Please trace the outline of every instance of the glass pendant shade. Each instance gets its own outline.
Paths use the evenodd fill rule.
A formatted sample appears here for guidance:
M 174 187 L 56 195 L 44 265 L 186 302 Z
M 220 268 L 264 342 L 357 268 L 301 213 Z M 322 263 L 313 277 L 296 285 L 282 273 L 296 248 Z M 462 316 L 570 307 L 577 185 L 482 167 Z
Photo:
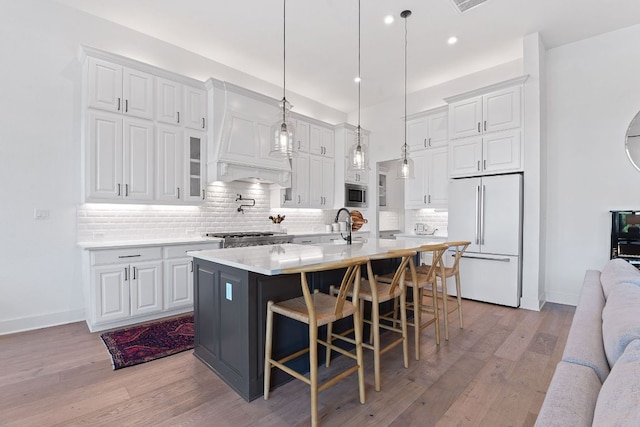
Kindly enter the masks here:
M 414 161 L 409 156 L 409 150 L 408 145 L 404 144 L 402 147 L 402 156 L 398 164 L 397 173 L 397 179 L 415 179 L 414 171 L 415 171 L 414 165 Z
M 363 140 L 361 133 L 358 130 L 355 140 L 354 144 L 350 147 L 349 152 L 349 160 L 348 169 L 351 171 L 368 171 L 369 169 L 368 161 L 369 159 L 367 147 Z
M 295 154 L 294 145 L 295 131 L 295 127 L 289 115 L 290 104 L 283 98 L 281 105 L 282 110 L 276 123 L 272 126 L 271 131 L 272 138 L 271 145 L 270 156 L 282 158 L 292 158 Z

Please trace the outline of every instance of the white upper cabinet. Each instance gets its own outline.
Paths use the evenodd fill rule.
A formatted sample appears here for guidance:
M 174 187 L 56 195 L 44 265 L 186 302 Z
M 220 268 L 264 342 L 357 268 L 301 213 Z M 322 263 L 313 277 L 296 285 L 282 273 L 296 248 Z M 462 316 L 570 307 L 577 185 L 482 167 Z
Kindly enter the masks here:
M 433 208 L 446 208 L 448 200 L 448 169 L 447 165 L 448 159 L 448 151 L 447 147 L 437 147 L 432 149 L 420 150 L 412 154 L 415 168 L 415 179 L 405 180 L 405 208 L 410 209 Z
M 184 122 L 184 112 L 182 112 L 182 84 L 166 79 L 158 77 L 156 80 L 156 87 L 157 91 L 156 100 L 157 105 L 156 108 L 157 114 L 156 118 L 158 122 L 176 125 L 180 125 L 182 120 Z
M 153 107 L 154 93 L 153 78 L 151 74 L 121 66 L 101 59 L 88 58 L 88 68 L 87 103 L 89 107 L 113 112 L 117 112 L 131 116 L 147 119 L 153 119 L 154 112 Z
M 153 163 L 154 156 L 153 125 L 146 121 L 126 118 L 124 119 L 116 115 L 106 113 L 90 112 L 88 116 L 87 137 L 88 144 L 87 157 L 88 171 L 86 195 L 89 201 L 112 200 L 145 201 L 153 199 L 154 168 Z
M 164 123 L 184 126 L 189 128 L 202 131 L 206 130 L 206 116 L 207 110 L 206 95 L 206 91 L 190 86 L 179 83 L 165 78 L 156 77 L 156 88 L 157 92 L 156 99 L 156 121 Z
M 521 126 L 522 86 L 516 86 L 492 92 L 487 94 L 453 102 L 449 106 L 449 131 L 451 139 L 461 138 L 480 135 L 485 133 L 517 128 Z
M 443 107 L 418 114 L 407 120 L 407 143 L 410 148 L 410 152 L 414 152 L 421 149 L 438 147 L 447 145 L 448 141 L 448 114 L 447 107 Z
M 522 91 L 526 76 L 524 76 L 464 94 L 449 98 L 449 128 L 451 139 L 449 143 L 449 176 L 453 178 L 522 171 L 524 162 L 523 153 L 523 102 Z
M 157 130 L 157 142 L 156 146 L 157 158 L 157 199 L 171 202 L 178 201 L 184 194 L 183 179 L 184 181 L 184 152 L 182 131 L 179 127 L 158 125 Z
M 303 120 L 299 119 L 296 121 L 295 138 L 296 149 L 300 152 L 309 153 L 310 124 Z
M 522 170 L 522 150 L 521 131 L 516 129 L 507 131 L 493 133 L 488 135 L 460 139 L 451 141 L 449 147 L 449 175 L 451 178 L 498 173 L 517 172 Z
M 310 153 L 313 154 L 334 158 L 335 154 L 335 148 L 334 133 L 333 129 L 322 127 L 311 123 L 310 128 Z
M 207 129 L 207 98 L 206 91 L 204 90 L 189 86 L 184 86 L 184 98 L 185 112 L 184 125 L 189 128 L 197 130 L 204 131 Z
M 321 156 L 311 155 L 309 163 L 309 207 L 313 208 L 328 209 L 333 209 L 334 205 L 334 173 L 335 161 Z

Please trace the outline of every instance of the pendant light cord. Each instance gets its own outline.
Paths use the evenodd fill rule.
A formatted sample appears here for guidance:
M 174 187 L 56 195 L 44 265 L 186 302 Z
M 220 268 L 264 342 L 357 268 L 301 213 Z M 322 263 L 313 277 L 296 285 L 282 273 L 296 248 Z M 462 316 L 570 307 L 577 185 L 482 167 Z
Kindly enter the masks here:
M 286 0 L 283 0 L 284 7 L 283 8 L 283 99 L 287 98 L 286 97 Z
M 361 138 L 360 113 L 361 115 L 361 0 L 358 0 L 358 119 L 357 138 L 358 146 L 360 146 Z
M 286 97 L 286 0 L 283 0 L 283 87 L 282 110 L 282 118 L 283 116 L 282 122 L 284 123 L 286 119 L 286 102 L 287 104 Z
M 405 41 L 404 64 L 405 68 L 404 83 L 404 159 L 407 160 L 407 154 L 406 150 L 407 146 L 407 49 L 408 45 L 407 40 L 407 18 L 411 15 L 407 15 L 403 18 L 405 18 Z

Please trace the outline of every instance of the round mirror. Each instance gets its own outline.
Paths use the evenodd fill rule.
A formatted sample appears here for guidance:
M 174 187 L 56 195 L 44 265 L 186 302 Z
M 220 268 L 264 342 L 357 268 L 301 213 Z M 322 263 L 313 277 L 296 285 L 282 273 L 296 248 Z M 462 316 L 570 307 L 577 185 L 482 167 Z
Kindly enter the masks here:
M 626 152 L 633 165 L 640 171 L 640 111 L 634 118 L 631 122 L 627 131 L 625 144 Z

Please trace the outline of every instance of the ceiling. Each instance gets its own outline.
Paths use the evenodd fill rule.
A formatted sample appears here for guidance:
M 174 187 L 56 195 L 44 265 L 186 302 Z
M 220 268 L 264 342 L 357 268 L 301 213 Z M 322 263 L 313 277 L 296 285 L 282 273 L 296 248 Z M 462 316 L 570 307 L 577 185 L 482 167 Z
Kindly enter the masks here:
M 617 29 L 640 23 L 640 0 L 490 0 L 461 14 L 453 5 L 452 0 L 361 0 L 361 101 L 364 107 L 404 94 L 404 21 L 399 15 L 402 10 L 409 9 L 413 12 L 406 22 L 408 29 L 408 91 L 412 92 L 480 70 L 521 58 L 523 36 L 538 31 L 548 49 Z M 279 86 L 283 83 L 283 0 L 56 0 L 61 3 L 117 23 L 211 59 Z M 344 112 L 357 110 L 357 86 L 353 80 L 357 73 L 358 26 L 358 0 L 294 0 L 287 3 L 286 34 L 286 71 L 287 97 L 295 106 L 295 94 L 303 95 Z M 386 15 L 393 15 L 396 21 L 389 26 L 382 21 Z M 448 46 L 447 38 L 457 35 L 459 42 Z

